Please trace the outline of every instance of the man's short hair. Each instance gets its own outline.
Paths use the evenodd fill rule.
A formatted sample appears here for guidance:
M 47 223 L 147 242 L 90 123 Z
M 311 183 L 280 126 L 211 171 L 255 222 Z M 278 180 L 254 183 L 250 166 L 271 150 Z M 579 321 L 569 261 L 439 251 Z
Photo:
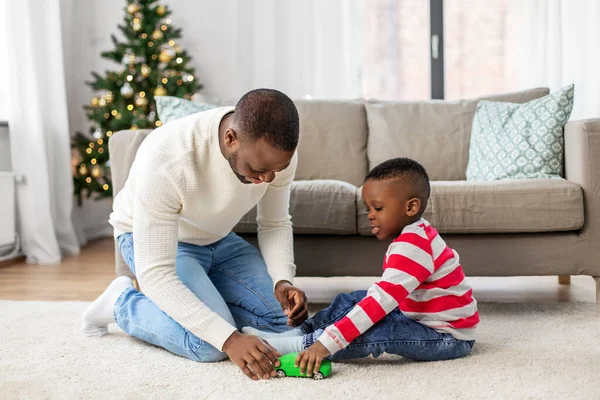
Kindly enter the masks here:
M 375 180 L 398 179 L 399 183 L 411 185 L 414 190 L 416 195 L 421 201 L 421 208 L 420 213 L 424 212 L 430 195 L 430 186 L 428 174 L 423 166 L 416 161 L 408 158 L 395 158 L 386 161 L 373 168 L 365 178 L 365 182 L 371 179 Z
M 285 151 L 295 151 L 299 137 L 299 119 L 298 112 L 292 100 L 282 92 L 272 89 L 256 89 L 245 94 L 236 104 L 234 112 L 234 128 L 244 139 L 255 140 L 264 139 L 276 148 Z

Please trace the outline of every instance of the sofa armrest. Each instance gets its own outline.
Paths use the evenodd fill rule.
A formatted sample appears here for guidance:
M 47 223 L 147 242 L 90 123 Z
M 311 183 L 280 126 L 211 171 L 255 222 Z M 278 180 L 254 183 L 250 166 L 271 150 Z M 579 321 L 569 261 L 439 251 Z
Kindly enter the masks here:
M 117 132 L 113 134 L 109 141 L 109 151 L 111 167 L 111 178 L 113 186 L 113 196 L 114 198 L 123 187 L 127 179 L 138 149 L 142 142 L 151 130 L 127 130 Z M 127 275 L 133 278 L 133 276 L 121 255 L 116 243 L 115 244 L 115 268 L 117 276 Z
M 148 130 L 127 130 L 123 131 L 119 131 L 113 134 L 109 141 L 109 151 L 111 167 L 111 178 L 113 185 L 113 196 L 114 198 L 123 187 L 127 179 L 138 149 L 144 139 L 152 131 Z
M 569 122 L 565 127 L 565 178 L 579 185 L 583 188 L 585 219 L 581 233 L 588 242 L 585 248 L 589 250 L 589 266 L 597 270 L 599 266 L 595 265 L 600 258 L 600 119 L 589 119 Z

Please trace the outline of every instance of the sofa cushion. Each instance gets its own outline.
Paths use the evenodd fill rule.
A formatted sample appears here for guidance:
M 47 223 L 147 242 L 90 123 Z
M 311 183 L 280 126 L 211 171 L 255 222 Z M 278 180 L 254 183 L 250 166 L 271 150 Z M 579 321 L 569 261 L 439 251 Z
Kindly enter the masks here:
M 550 92 L 547 88 L 538 88 L 521 92 L 504 94 L 469 100 L 453 101 L 393 102 L 369 102 L 365 103 L 369 130 L 368 149 L 369 170 L 387 159 L 398 157 L 409 157 L 419 162 L 426 168 L 431 180 L 465 180 L 468 159 L 472 120 L 478 103 L 483 100 L 503 101 L 517 103 L 524 103 L 545 96 Z
M 192 114 L 220 107 L 217 105 L 197 102 L 173 96 L 155 96 L 155 100 L 158 117 L 163 124 L 163 125 L 175 120 L 179 119 Z
M 295 102 L 300 118 L 300 135 L 298 147 L 298 165 L 296 173 L 296 180 L 328 179 L 345 181 L 357 186 L 362 184 L 368 170 L 366 149 L 367 143 L 367 125 L 364 104 L 358 101 L 336 101 L 300 100 Z
M 574 100 L 574 85 L 570 85 L 546 96 L 523 104 L 503 102 L 482 101 L 478 104 L 473 122 L 467 170 L 467 180 L 491 180 L 525 178 L 554 178 L 564 176 L 563 171 L 564 137 L 563 129 L 571 114 Z
M 314 180 L 310 181 L 294 181 L 291 188 L 290 211 L 294 228 L 294 233 L 348 235 L 357 233 L 356 226 L 356 187 L 346 182 L 333 180 Z M 257 232 L 256 213 L 256 206 L 250 212 L 246 214 L 233 230 L 239 233 L 253 233 Z
M 423 216 L 441 233 L 514 233 L 568 231 L 578 230 L 583 226 L 584 220 L 583 194 L 580 186 L 567 180 L 559 179 L 518 179 L 495 181 L 431 181 L 431 196 L 426 210 Z M 357 192 L 357 219 L 359 235 L 371 236 L 367 215 L 362 200 L 360 188 Z

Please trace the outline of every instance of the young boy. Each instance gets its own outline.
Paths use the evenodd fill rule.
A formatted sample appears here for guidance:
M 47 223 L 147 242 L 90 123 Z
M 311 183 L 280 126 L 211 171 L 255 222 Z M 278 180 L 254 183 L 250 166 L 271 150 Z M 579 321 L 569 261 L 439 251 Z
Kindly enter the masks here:
M 338 295 L 329 307 L 321 311 L 298 327 L 285 333 L 268 333 L 245 327 L 242 331 L 263 337 L 281 353 L 300 352 L 296 360 L 302 372 L 311 375 L 319 370 L 322 360 L 330 356 L 334 360 L 365 357 L 371 354 L 376 357 L 384 352 L 422 361 L 445 360 L 462 357 L 469 354 L 475 342 L 475 328 L 479 321 L 476 301 L 472 295 L 472 289 L 466 280 L 456 252 L 447 246 L 435 229 L 421 217 L 427 205 L 430 193 L 429 179 L 425 169 L 416 161 L 405 158 L 396 158 L 378 165 L 366 177 L 362 192 L 372 232 L 379 240 L 393 239 L 385 255 L 381 280 L 367 290 Z

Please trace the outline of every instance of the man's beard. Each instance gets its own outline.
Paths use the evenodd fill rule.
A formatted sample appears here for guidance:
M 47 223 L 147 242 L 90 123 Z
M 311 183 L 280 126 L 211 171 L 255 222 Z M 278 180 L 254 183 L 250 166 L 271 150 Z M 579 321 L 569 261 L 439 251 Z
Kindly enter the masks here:
M 238 150 L 236 150 L 236 151 L 226 158 L 233 172 L 240 181 L 245 184 L 250 184 L 253 183 L 244 176 L 240 174 L 236 171 L 235 166 L 237 163 Z

